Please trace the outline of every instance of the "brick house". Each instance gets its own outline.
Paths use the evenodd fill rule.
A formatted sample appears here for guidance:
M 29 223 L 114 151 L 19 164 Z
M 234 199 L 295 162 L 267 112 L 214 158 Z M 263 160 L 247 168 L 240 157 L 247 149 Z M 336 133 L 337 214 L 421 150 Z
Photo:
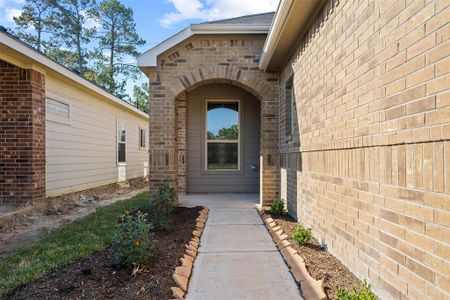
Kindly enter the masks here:
M 444 0 L 322 1 L 282 0 L 275 14 L 263 14 L 192 25 L 141 55 L 137 63 L 150 80 L 149 174 L 151 188 L 168 178 L 178 189 L 178 193 L 225 192 L 259 192 L 262 206 L 279 197 L 287 201 L 288 212 L 306 226 L 311 227 L 316 237 L 357 276 L 368 280 L 382 299 L 449 299 L 450 293 L 450 19 L 449 2 Z
M 45 205 L 47 198 L 94 188 L 130 179 L 145 177 L 148 170 L 147 141 L 148 115 L 53 61 L 41 53 L 30 47 L 6 32 L 0 30 L 0 213 L 14 211 L 18 206 Z

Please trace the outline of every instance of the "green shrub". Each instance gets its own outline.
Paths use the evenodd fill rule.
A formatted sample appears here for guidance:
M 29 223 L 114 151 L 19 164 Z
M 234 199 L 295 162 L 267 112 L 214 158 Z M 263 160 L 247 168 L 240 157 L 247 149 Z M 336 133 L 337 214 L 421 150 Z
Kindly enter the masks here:
M 134 216 L 129 214 L 128 212 L 121 216 L 113 236 L 112 243 L 112 250 L 119 256 L 121 264 L 132 265 L 136 266 L 146 261 L 151 255 L 150 248 L 153 242 L 149 236 L 150 226 L 146 219 L 147 215 L 138 211 Z
M 173 211 L 175 207 L 175 200 L 176 194 L 175 189 L 171 187 L 168 183 L 164 183 L 157 188 L 152 195 L 150 199 L 149 208 L 153 225 L 157 229 L 167 229 L 167 222 L 170 215 Z
M 272 216 L 277 217 L 284 215 L 285 211 L 285 205 L 282 199 L 275 199 L 272 203 L 269 211 Z
M 306 229 L 300 224 L 298 224 L 293 231 L 291 237 L 294 243 L 298 245 L 302 245 L 310 241 L 312 234 L 311 228 Z
M 377 299 L 375 295 L 371 290 L 371 285 L 369 284 L 364 280 L 364 281 L 360 290 L 359 291 L 355 288 L 351 291 L 350 292 L 342 288 L 338 288 L 336 294 L 337 298 L 340 300 L 375 300 Z

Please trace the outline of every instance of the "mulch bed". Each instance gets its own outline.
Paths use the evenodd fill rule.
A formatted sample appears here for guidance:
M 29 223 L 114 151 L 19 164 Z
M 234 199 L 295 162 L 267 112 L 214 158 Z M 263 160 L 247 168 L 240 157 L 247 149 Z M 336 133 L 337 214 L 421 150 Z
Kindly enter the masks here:
M 201 207 L 189 208 L 177 207 L 169 219 L 169 231 L 159 231 L 152 233 L 155 243 L 152 256 L 144 266 L 144 271 L 133 276 L 132 269 L 120 266 L 116 255 L 108 248 L 102 251 L 94 253 L 89 256 L 46 275 L 35 281 L 20 288 L 7 299 L 159 299 L 173 299 L 170 287 L 177 286 L 172 277 L 176 266 L 180 265 L 179 260 L 185 252 L 185 246 L 192 237 L 192 232 Z
M 330 300 L 337 299 L 336 294 L 337 288 L 339 287 L 350 290 L 361 285 L 361 281 L 346 267 L 336 258 L 327 251 L 321 247 L 320 243 L 314 238 L 304 245 L 295 245 L 290 237 L 292 232 L 297 224 L 293 219 L 286 215 L 285 217 L 277 218 L 272 217 L 289 237 L 289 240 L 292 244 L 294 249 L 298 251 L 301 256 L 305 261 L 307 270 L 314 279 L 319 280 L 323 280 L 325 293 Z

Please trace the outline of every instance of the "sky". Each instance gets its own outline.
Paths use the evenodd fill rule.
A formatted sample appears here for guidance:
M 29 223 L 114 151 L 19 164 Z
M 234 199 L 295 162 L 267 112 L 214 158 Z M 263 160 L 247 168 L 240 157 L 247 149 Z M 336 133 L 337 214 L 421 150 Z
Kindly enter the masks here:
M 146 44 L 139 49 L 142 52 L 152 47 L 191 24 L 196 23 L 251 14 L 267 12 L 276 10 L 279 0 L 120 0 L 124 5 L 133 9 L 138 33 L 146 40 Z M 13 17 L 20 15 L 21 9 L 26 1 L 24 0 L 0 0 L 0 24 L 8 28 L 14 28 Z
M 141 53 L 158 44 L 189 25 L 189 24 L 234 17 L 251 14 L 275 11 L 278 5 L 279 0 L 120 0 L 124 5 L 133 9 L 136 23 L 137 31 L 146 42 L 146 44 L 138 49 Z M 20 15 L 21 9 L 26 2 L 25 0 L 0 0 L 0 25 L 9 28 L 14 28 L 14 24 L 13 17 Z M 133 63 L 136 61 L 134 57 L 128 57 L 126 63 Z

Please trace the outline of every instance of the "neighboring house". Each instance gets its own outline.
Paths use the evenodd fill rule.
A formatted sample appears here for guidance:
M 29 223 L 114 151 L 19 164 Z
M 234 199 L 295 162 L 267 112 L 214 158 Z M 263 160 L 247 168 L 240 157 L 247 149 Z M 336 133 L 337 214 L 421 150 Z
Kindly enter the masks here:
M 450 295 L 450 50 L 450 1 L 336 1 L 282 0 L 276 14 L 263 14 L 192 25 L 141 55 L 137 61 L 141 69 L 150 79 L 150 182 L 153 187 L 169 177 L 180 193 L 223 192 L 259 192 L 263 206 L 280 197 L 286 200 L 289 213 L 314 232 L 317 238 L 356 275 L 369 281 L 382 299 L 448 299 Z
M 146 177 L 148 170 L 148 115 L 58 64 L 5 32 L 0 33 L 0 204 L 42 204 L 46 197 L 59 195 L 84 190 L 133 178 Z

